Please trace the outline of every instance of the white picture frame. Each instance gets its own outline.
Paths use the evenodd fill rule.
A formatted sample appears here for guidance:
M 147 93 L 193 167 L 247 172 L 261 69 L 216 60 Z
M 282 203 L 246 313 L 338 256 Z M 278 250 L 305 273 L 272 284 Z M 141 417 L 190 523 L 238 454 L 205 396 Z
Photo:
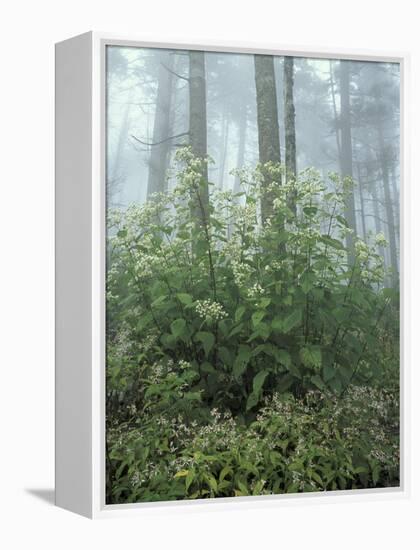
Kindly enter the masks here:
M 398 53 L 289 46 L 282 45 L 220 42 L 145 41 L 102 33 L 90 32 L 56 44 L 56 488 L 56 505 L 90 518 L 97 518 L 144 513 L 164 507 L 178 511 L 209 510 L 213 507 L 255 507 L 297 504 L 303 498 L 314 503 L 323 502 L 326 497 L 330 503 L 344 499 L 359 500 L 408 497 L 409 493 L 409 359 L 407 355 L 409 289 L 407 252 L 408 248 L 409 180 L 409 129 L 407 111 L 409 99 L 409 56 L 405 53 Z M 307 494 L 225 498 L 207 500 L 105 505 L 105 217 L 105 47 L 113 45 L 281 55 L 394 62 L 400 64 L 401 74 L 401 354 L 400 368 L 401 406 L 401 483 L 399 488 L 357 490 Z

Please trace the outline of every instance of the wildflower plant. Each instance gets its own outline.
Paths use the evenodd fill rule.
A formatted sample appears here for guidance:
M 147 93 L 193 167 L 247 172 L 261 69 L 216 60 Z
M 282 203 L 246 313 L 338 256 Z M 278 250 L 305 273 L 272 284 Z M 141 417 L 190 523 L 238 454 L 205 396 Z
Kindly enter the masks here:
M 337 412 L 337 437 L 327 425 L 331 448 L 322 448 L 323 434 L 310 395 L 320 395 L 322 421 L 327 423 L 332 409 L 346 410 L 347 399 L 356 399 L 358 388 L 375 387 L 378 381 L 391 380 L 398 368 L 398 335 L 396 319 L 398 299 L 394 290 L 384 287 L 385 274 L 379 248 L 387 245 L 383 234 L 367 242 L 354 235 L 354 250 L 347 250 L 343 244 L 350 230 L 343 213 L 352 181 L 330 174 L 327 182 L 313 169 L 305 170 L 285 185 L 282 166 L 272 164 L 238 172 L 242 190 L 238 193 L 221 191 L 210 185 L 208 201 L 202 193 L 203 165 L 211 159 L 196 159 L 187 147 L 177 153 L 176 188 L 142 205 L 108 214 L 107 346 L 107 406 L 109 431 L 109 492 L 111 501 L 187 498 L 373 486 L 380 480 L 391 484 L 396 468 L 390 434 L 384 452 L 371 432 L 362 448 L 363 460 L 355 458 L 355 442 L 347 445 L 343 439 L 362 432 L 362 426 L 343 425 Z M 296 406 L 309 408 L 315 415 L 310 424 L 293 416 Z M 292 443 L 283 443 L 282 428 L 288 435 L 295 421 L 303 423 L 296 426 Z M 262 217 L 261 204 L 270 196 L 270 214 Z M 341 480 L 337 473 L 340 460 L 344 473 Z M 267 173 L 272 178 L 267 188 Z

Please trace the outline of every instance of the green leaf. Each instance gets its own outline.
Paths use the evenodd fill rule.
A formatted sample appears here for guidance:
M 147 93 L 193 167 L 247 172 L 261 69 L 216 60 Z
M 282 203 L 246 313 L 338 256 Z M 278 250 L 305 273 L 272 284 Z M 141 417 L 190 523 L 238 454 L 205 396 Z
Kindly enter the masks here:
M 287 367 L 290 367 L 291 363 L 291 357 L 289 353 L 285 350 L 281 349 L 277 349 L 275 357 L 281 364 Z
M 333 366 L 329 364 L 325 364 L 323 368 L 323 378 L 325 382 L 327 382 L 332 379 L 335 375 L 335 370 Z
M 291 362 L 289 366 L 288 367 L 289 372 L 295 377 L 299 379 L 303 378 L 302 377 L 302 374 L 298 366 L 296 366 L 294 362 Z
M 275 317 L 272 322 L 271 324 L 273 331 L 277 331 L 282 332 L 283 330 L 283 320 L 279 317 Z
M 185 488 L 187 492 L 189 488 L 194 480 L 195 474 L 194 470 L 189 470 L 185 480 Z
M 200 369 L 201 372 L 207 374 L 212 374 L 216 372 L 216 370 L 212 364 L 208 362 L 205 362 L 201 364 Z
M 320 376 L 318 374 L 316 375 L 311 377 L 311 381 L 318 389 L 322 390 L 326 387 L 325 386 Z
M 295 380 L 295 378 L 289 374 L 285 374 L 285 375 L 281 377 L 277 383 L 277 384 L 276 388 L 279 393 L 283 393 L 287 391 L 291 387 Z
M 178 300 L 185 305 L 187 305 L 191 304 L 193 300 L 192 296 L 186 293 L 178 293 L 177 296 Z
M 186 477 L 188 475 L 189 471 L 190 470 L 179 470 L 174 476 L 174 478 Z
M 200 391 L 195 391 L 197 392 L 189 392 L 185 393 L 184 398 L 189 401 L 201 401 L 202 397 Z
M 252 333 L 250 337 L 250 338 L 246 341 L 251 342 L 257 338 L 262 338 L 264 341 L 267 340 L 270 335 L 271 331 L 270 327 L 267 323 L 263 322 L 260 322 L 256 330 Z
M 343 323 L 349 316 L 351 310 L 349 308 L 345 307 L 340 307 L 332 310 L 332 313 L 335 319 L 336 319 L 338 323 Z
M 329 380 L 328 384 L 333 391 L 338 394 L 342 391 L 342 385 L 341 380 L 337 377 L 335 377 L 330 380 Z
M 253 393 L 259 395 L 263 386 L 265 380 L 269 373 L 269 372 L 265 370 L 261 370 L 263 371 L 258 372 L 254 378 L 253 381 Z
M 302 290 L 306 294 L 313 288 L 315 279 L 315 275 L 312 273 L 304 273 L 301 278 L 300 282 Z
M 303 210 L 304 214 L 309 217 L 312 217 L 317 213 L 318 209 L 318 208 L 314 206 L 312 207 L 304 207 Z
M 229 338 L 241 332 L 243 328 L 243 323 L 239 323 L 238 325 L 233 328 L 229 334 Z
M 165 295 L 161 295 L 151 303 L 151 307 L 156 307 L 163 303 L 166 299 L 166 297 Z
M 238 496 L 245 496 L 249 494 L 248 489 L 244 483 L 242 481 L 238 480 L 237 482 L 238 488 L 241 490 L 239 491 L 240 495 Z
M 245 370 L 248 363 L 251 357 L 251 351 L 249 346 L 241 345 L 237 356 L 234 362 L 233 369 L 233 373 L 236 379 L 239 379 Z
M 245 306 L 240 306 L 236 309 L 235 316 L 235 322 L 239 322 L 243 316 L 246 310 Z
M 185 319 L 181 318 L 174 320 L 171 324 L 171 328 L 172 334 L 176 337 L 180 337 L 183 333 L 186 327 L 186 323 Z
M 227 465 L 228 466 L 224 466 L 219 475 L 219 480 L 220 482 L 224 480 L 226 476 L 232 473 L 232 469 L 231 467 Z
M 282 332 L 287 333 L 294 328 L 300 324 L 302 319 L 302 310 L 300 309 L 296 309 L 283 320 L 283 327 Z
M 207 483 L 210 488 L 211 489 L 215 492 L 217 492 L 218 487 L 217 480 L 211 475 L 209 474 L 204 476 Z
M 151 313 L 147 313 L 143 315 L 142 315 L 139 320 L 137 324 L 137 329 L 140 331 L 144 330 L 151 322 L 153 318 L 152 314 Z
M 260 323 L 264 317 L 266 313 L 264 310 L 257 310 L 252 316 L 252 321 L 254 328 L 257 328 Z
M 252 356 L 255 357 L 262 353 L 264 353 L 271 356 L 272 355 L 271 346 L 268 344 L 261 344 L 252 350 Z
M 248 396 L 248 397 L 246 405 L 246 410 L 247 412 L 251 409 L 257 404 L 259 400 L 259 396 L 253 392 Z
M 378 464 L 374 464 L 372 467 L 372 479 L 374 486 L 376 486 L 379 480 L 380 476 L 380 468 Z
M 319 369 L 322 364 L 322 358 L 321 349 L 317 346 L 306 346 L 300 350 L 299 354 L 302 362 L 307 368 L 314 368 Z
M 176 346 L 176 339 L 172 334 L 168 334 L 166 333 L 161 336 L 160 340 L 164 348 L 174 349 Z
M 230 351 L 227 347 L 223 346 L 219 347 L 218 348 L 218 354 L 223 363 L 230 366 L 232 363 L 232 355 Z
M 271 298 L 265 297 L 261 299 L 259 303 L 259 307 L 263 309 L 267 308 L 268 306 L 271 302 Z
M 344 246 L 342 242 L 329 236 L 329 235 L 326 234 L 322 236 L 322 241 L 328 246 L 330 246 L 338 250 L 343 250 Z
M 215 337 L 212 333 L 204 331 L 200 332 L 198 332 L 195 336 L 195 341 L 199 341 L 203 344 L 203 348 L 205 352 L 206 357 L 207 357 L 215 342 Z
M 313 471 L 312 470 L 311 475 L 312 479 L 316 481 L 321 487 L 324 487 L 324 483 L 322 479 L 317 472 Z
M 227 337 L 229 332 L 230 324 L 228 326 L 228 323 L 224 320 L 222 320 L 218 322 L 218 327 L 220 330 L 221 334 L 225 337 Z
M 347 220 L 342 216 L 340 215 L 336 215 L 336 219 L 342 226 L 349 227 Z

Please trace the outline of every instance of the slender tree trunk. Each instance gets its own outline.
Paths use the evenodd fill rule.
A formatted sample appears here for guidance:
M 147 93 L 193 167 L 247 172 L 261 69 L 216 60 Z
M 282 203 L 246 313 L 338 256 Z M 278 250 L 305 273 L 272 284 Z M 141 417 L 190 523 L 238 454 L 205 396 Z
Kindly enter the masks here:
M 341 111 L 340 115 L 341 137 L 341 157 L 340 161 L 341 169 L 341 173 L 343 177 L 353 177 L 352 147 L 351 126 L 350 93 L 349 70 L 349 61 L 340 60 L 340 91 Z M 354 191 L 350 191 L 347 197 L 345 207 L 345 218 L 350 228 L 357 234 L 355 211 Z M 349 261 L 352 262 L 354 255 L 354 234 L 346 234 L 346 245 L 348 252 Z
M 375 231 L 376 234 L 380 233 L 383 229 L 383 223 L 382 225 L 379 209 L 379 199 L 376 185 L 377 185 L 376 181 L 373 181 L 370 186 L 370 190 L 372 198 L 373 210 L 373 216 Z M 385 264 L 386 259 L 385 256 L 385 249 L 382 247 L 380 247 L 379 252 L 383 259 Z M 371 176 L 368 172 L 368 178 Z
M 287 171 L 286 178 L 287 181 L 287 175 L 291 175 L 293 178 L 296 174 L 296 142 L 295 119 L 294 92 L 294 57 L 285 57 L 283 67 L 284 76 L 283 78 L 284 94 L 285 150 L 285 163 Z
M 373 182 L 371 189 L 372 198 L 373 206 L 374 221 L 375 227 L 375 231 L 377 234 L 381 232 L 382 231 L 382 227 L 381 218 L 379 210 L 379 200 L 377 192 L 376 183 L 377 182 Z
M 254 55 L 256 92 L 259 156 L 260 163 L 262 164 L 263 186 L 263 195 L 261 201 L 261 215 L 263 224 L 269 218 L 273 210 L 273 195 L 268 191 L 268 186 L 271 181 L 267 172 L 264 168 L 264 164 L 270 162 L 277 163 L 281 162 L 279 130 L 275 77 L 273 57 L 268 55 Z
M 399 202 L 399 193 L 397 187 L 397 181 L 395 161 L 392 162 L 391 173 L 392 191 L 394 207 L 394 211 L 395 225 L 396 234 L 399 238 L 400 219 Z
M 112 170 L 109 170 L 107 177 L 107 198 L 110 203 L 112 203 L 119 190 L 120 185 L 120 181 L 123 177 L 121 168 L 124 150 L 127 142 L 129 126 L 129 118 L 131 107 L 132 91 L 129 96 L 129 100 L 125 108 L 122 121 L 119 132 L 116 150 L 113 163 Z
M 221 149 L 219 157 L 220 157 L 219 175 L 218 182 L 219 189 L 223 189 L 223 184 L 225 171 L 227 152 L 229 136 L 229 120 L 225 109 L 223 114 L 222 123 Z
M 359 188 L 360 206 L 361 211 L 360 216 L 361 224 L 362 228 L 362 232 L 364 240 L 366 240 L 367 234 L 366 226 L 365 209 L 363 186 L 361 172 L 360 163 L 357 163 L 357 171 Z
M 173 87 L 173 76 L 172 72 L 174 63 L 174 56 L 165 51 L 158 51 L 156 55 L 159 62 L 158 79 L 158 84 L 152 142 L 149 166 L 147 193 L 148 198 L 155 193 L 164 192 L 167 188 L 166 173 L 167 173 L 171 143 L 169 139 L 171 130 L 171 111 Z
M 198 51 L 189 51 L 189 130 L 190 144 L 192 151 L 195 156 L 204 160 L 207 154 L 207 120 L 206 97 L 205 58 L 204 52 Z M 199 195 L 196 200 L 193 200 L 193 215 L 203 222 L 208 214 L 209 202 L 208 175 L 207 163 L 203 161 L 202 168 L 202 180 L 199 187 Z
M 381 126 L 378 126 L 378 133 L 380 161 L 384 193 L 386 217 L 388 225 L 389 248 L 391 265 L 393 272 L 393 283 L 398 282 L 398 261 L 396 240 L 394 216 L 392 203 L 390 179 L 389 158 L 389 151 L 386 147 Z
M 283 80 L 284 98 L 284 115 L 285 137 L 285 155 L 286 177 L 286 182 L 293 181 L 296 177 L 297 168 L 296 167 L 296 137 L 295 122 L 294 89 L 294 57 L 285 57 L 283 66 L 284 76 Z M 293 190 L 288 197 L 288 203 L 291 210 L 296 214 L 296 190 Z
M 329 64 L 330 82 L 331 96 L 333 108 L 335 133 L 338 159 L 341 159 L 341 147 L 339 129 L 339 121 L 336 102 L 335 87 L 334 77 L 333 72 L 333 63 L 331 60 Z
M 247 128 L 247 109 L 246 107 L 240 110 L 240 121 L 238 129 L 238 144 L 236 164 L 236 168 L 239 170 L 243 168 L 245 157 L 246 136 Z M 233 193 L 236 194 L 241 192 L 241 185 L 240 178 L 238 174 L 236 174 L 234 180 L 233 189 Z M 230 237 L 232 233 L 233 229 L 233 220 L 230 220 L 228 227 L 228 236 Z M 239 203 L 239 198 L 235 197 L 234 200 L 235 203 Z
M 244 164 L 245 154 L 246 135 L 247 127 L 247 110 L 244 108 L 241 112 L 240 125 L 239 123 L 238 133 L 239 135 L 236 165 L 236 169 L 242 169 Z M 233 190 L 234 193 L 238 193 L 241 191 L 240 186 L 240 179 L 238 175 L 235 175 Z

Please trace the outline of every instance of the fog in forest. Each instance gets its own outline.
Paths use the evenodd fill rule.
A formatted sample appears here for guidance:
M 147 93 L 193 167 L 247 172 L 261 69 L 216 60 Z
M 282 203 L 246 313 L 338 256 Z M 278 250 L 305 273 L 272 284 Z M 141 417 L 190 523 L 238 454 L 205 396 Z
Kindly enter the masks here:
M 399 231 L 400 129 L 399 64 L 386 63 L 291 57 L 292 85 L 290 98 L 295 115 L 294 126 L 296 171 L 313 166 L 325 176 L 330 172 L 352 177 L 356 184 L 349 205 L 349 219 L 357 234 L 368 241 L 370 235 L 384 234 L 389 244 L 382 252 L 386 266 L 399 273 Z M 179 50 L 107 47 L 107 193 L 108 207 L 125 208 L 132 203 L 143 203 L 151 193 L 173 188 L 175 179 L 171 171 L 176 150 L 190 143 L 190 92 L 191 59 L 188 52 Z M 259 161 L 259 133 L 254 55 L 206 52 L 203 55 L 207 153 L 215 162 L 209 166 L 208 180 L 218 187 L 227 190 L 234 190 L 238 183 L 234 170 L 245 166 L 254 167 Z M 281 163 L 286 159 L 285 99 L 285 57 L 273 57 Z
M 109 47 L 107 51 L 107 262 L 106 335 L 107 504 L 388 487 L 400 486 L 399 383 L 400 379 L 399 312 L 400 77 L 398 63 L 138 48 Z

